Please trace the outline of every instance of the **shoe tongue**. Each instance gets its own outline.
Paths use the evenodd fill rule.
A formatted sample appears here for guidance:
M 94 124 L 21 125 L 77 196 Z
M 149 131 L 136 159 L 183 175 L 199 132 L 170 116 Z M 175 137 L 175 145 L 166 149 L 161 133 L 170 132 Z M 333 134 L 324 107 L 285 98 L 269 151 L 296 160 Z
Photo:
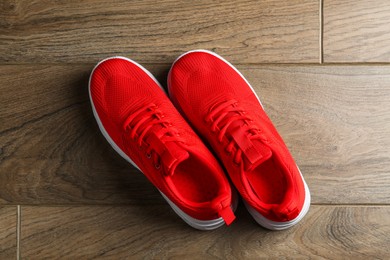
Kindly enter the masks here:
M 251 171 L 266 161 L 271 158 L 272 154 L 271 148 L 270 150 L 269 147 L 265 145 L 259 140 L 254 140 L 252 141 L 254 149 L 257 151 L 256 157 L 254 157 L 254 160 L 250 161 L 249 160 L 245 162 L 246 164 L 246 169 L 247 171 Z
M 176 169 L 179 164 L 189 158 L 189 153 L 175 142 L 167 142 L 165 146 L 166 149 L 164 151 L 161 155 L 162 164 L 165 169 L 166 174 L 172 176 L 175 172 Z
M 154 132 L 147 137 L 147 142 L 152 145 L 154 149 L 160 157 L 162 166 L 166 175 L 173 175 L 177 166 L 185 160 L 189 158 L 189 153 L 180 145 L 176 142 L 172 141 L 164 142 L 162 141 L 162 137 Z
M 229 126 L 228 130 L 234 140 L 242 151 L 244 159 L 244 167 L 246 171 L 251 171 L 267 160 L 273 155 L 271 149 L 258 139 L 250 139 L 247 132 L 248 128 L 244 122 L 240 122 L 236 121 L 237 122 L 233 122 L 231 126 Z

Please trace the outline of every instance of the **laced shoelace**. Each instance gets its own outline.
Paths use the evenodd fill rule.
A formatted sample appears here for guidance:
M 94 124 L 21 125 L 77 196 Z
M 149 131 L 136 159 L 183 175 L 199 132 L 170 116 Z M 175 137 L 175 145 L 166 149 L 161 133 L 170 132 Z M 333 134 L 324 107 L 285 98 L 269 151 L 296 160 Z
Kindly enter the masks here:
M 221 144 L 228 128 L 235 122 L 238 121 L 244 121 L 246 126 L 245 132 L 251 140 L 257 139 L 261 139 L 258 132 L 261 130 L 252 124 L 253 120 L 247 116 L 245 111 L 238 106 L 238 101 L 234 100 L 230 100 L 218 104 L 214 107 L 211 110 L 205 118 L 205 122 L 211 123 L 211 131 L 215 133 L 215 132 L 219 131 L 217 138 Z M 234 163 L 240 164 L 242 160 L 242 155 L 243 151 L 237 147 L 236 151 L 234 155 Z M 235 139 L 231 138 L 228 143 L 225 149 L 228 154 L 232 154 L 233 149 L 236 145 Z
M 167 120 L 161 110 L 159 110 L 157 105 L 153 104 L 140 108 L 133 113 L 124 121 L 123 125 L 123 129 L 128 133 L 130 138 L 137 143 L 138 147 L 142 150 L 145 145 L 146 147 L 146 154 L 147 158 L 152 159 L 156 169 L 160 168 L 161 164 L 159 156 L 156 152 L 153 152 L 153 145 L 148 145 L 145 141 L 152 128 L 157 125 L 163 126 L 157 130 L 156 135 L 159 136 L 162 142 L 183 142 L 180 137 L 179 133 L 172 128 L 172 124 Z

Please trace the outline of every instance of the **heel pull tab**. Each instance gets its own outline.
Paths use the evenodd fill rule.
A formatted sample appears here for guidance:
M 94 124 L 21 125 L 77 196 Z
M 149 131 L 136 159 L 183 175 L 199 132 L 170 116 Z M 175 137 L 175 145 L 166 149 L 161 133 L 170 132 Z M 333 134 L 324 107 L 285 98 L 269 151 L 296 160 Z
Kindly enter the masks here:
M 218 212 L 218 215 L 223 218 L 226 224 L 226 225 L 230 225 L 235 219 L 236 218 L 232 209 L 230 206 L 228 206 L 222 209 Z
M 276 207 L 272 209 L 273 213 L 278 217 L 280 221 L 290 221 L 294 219 L 298 216 L 300 211 L 299 210 L 297 207 L 293 207 L 281 209 Z

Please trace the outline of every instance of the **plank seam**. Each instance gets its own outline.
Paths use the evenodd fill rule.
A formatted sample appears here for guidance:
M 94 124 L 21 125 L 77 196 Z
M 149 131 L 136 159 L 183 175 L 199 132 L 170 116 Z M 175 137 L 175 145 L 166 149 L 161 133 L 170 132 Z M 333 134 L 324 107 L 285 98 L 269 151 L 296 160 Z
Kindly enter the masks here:
M 324 50 L 323 46 L 324 28 L 324 22 L 323 8 L 324 4 L 323 0 L 319 0 L 319 20 L 320 26 L 319 26 L 320 31 L 319 36 L 319 46 L 320 44 L 319 51 L 320 52 L 319 54 L 320 64 L 323 64 L 324 62 Z
M 319 62 L 313 63 L 239 63 L 231 62 L 235 66 L 338 66 L 336 65 L 345 66 L 390 66 L 390 62 L 331 62 L 317 63 Z M 83 63 L 0 63 L 0 66 L 32 66 L 36 67 L 41 66 L 91 66 L 91 70 L 96 63 L 87 63 L 81 62 Z M 143 66 L 165 66 L 170 67 L 172 63 L 152 63 L 146 62 L 148 63 L 142 63 Z
M 90 204 L 86 203 L 88 204 L 26 204 L 16 205 L 19 207 L 23 206 L 34 207 L 133 207 L 131 206 L 138 207 L 142 207 L 169 206 L 165 203 L 157 204 L 147 204 L 149 205 L 141 204 Z M 332 203 L 321 203 L 315 202 L 317 203 L 311 203 L 312 206 L 327 206 L 331 207 L 336 206 L 355 206 L 360 207 L 358 206 L 379 207 L 386 207 L 390 206 L 390 203 Z M 18 216 L 22 217 L 21 216 L 21 209 L 19 209 L 18 212 Z M 4 204 L 1 206 L 10 206 L 13 204 Z M 21 223 L 18 222 L 19 226 Z M 20 221 L 21 217 L 20 219 L 17 219 Z
M 17 234 L 16 235 L 17 239 L 16 243 L 17 241 L 17 260 L 20 260 L 21 255 L 20 254 L 20 243 L 21 227 L 21 206 L 19 205 L 17 205 L 17 231 L 16 229 Z

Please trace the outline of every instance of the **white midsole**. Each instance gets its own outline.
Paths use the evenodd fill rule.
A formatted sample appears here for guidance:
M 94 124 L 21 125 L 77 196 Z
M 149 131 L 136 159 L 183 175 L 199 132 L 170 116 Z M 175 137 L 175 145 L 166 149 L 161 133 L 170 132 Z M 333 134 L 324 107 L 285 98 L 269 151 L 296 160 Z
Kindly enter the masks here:
M 304 217 L 308 211 L 310 207 L 310 203 L 311 199 L 310 191 L 305 181 L 301 172 L 298 167 L 302 179 L 304 183 L 305 191 L 305 199 L 303 207 L 299 215 L 294 219 L 290 221 L 284 222 L 277 222 L 269 220 L 263 216 L 259 213 L 245 201 L 243 202 L 252 216 L 259 224 L 269 229 L 274 230 L 282 230 L 290 227 L 294 225 L 300 221 Z M 219 55 L 213 52 L 206 50 L 198 49 L 200 50 L 192 50 L 185 53 L 179 56 L 173 63 L 169 72 L 168 77 L 169 78 L 174 65 L 179 59 L 188 54 L 196 52 L 204 52 L 214 56 L 222 60 L 223 61 L 238 73 L 241 77 L 247 84 L 250 88 L 257 99 L 262 108 L 264 108 L 258 96 L 251 85 L 242 74 L 242 73 L 235 68 L 232 64 Z M 173 96 L 170 88 L 170 84 L 168 84 L 168 88 L 169 96 Z
M 262 215 L 245 201 L 244 202 L 245 205 L 247 209 L 252 216 L 256 221 L 257 223 L 266 228 L 272 230 L 282 230 L 287 229 L 293 226 L 299 222 L 306 214 L 308 211 L 310 207 L 311 197 L 310 192 L 308 186 L 305 181 L 300 170 L 299 171 L 300 173 L 304 184 L 305 192 L 305 199 L 303 207 L 298 216 L 294 219 L 289 221 L 283 222 L 279 222 L 273 221 L 268 219 Z
M 177 214 L 183 219 L 186 223 L 194 228 L 201 230 L 211 230 L 215 229 L 224 225 L 225 223 L 224 219 L 221 217 L 216 219 L 210 220 L 199 220 L 192 217 L 185 213 L 172 202 L 160 191 L 163 197 L 164 197 L 175 212 Z M 232 203 L 231 207 L 234 213 L 237 208 L 238 204 L 238 196 L 234 194 L 235 190 L 232 190 Z
M 114 142 L 105 129 L 98 115 L 93 102 L 91 95 L 91 82 L 92 76 L 96 68 L 103 62 L 112 59 L 122 59 L 128 61 L 132 63 L 141 69 L 150 76 L 165 93 L 164 89 L 161 85 L 150 72 L 140 65 L 134 61 L 125 57 L 119 56 L 113 56 L 105 59 L 101 61 L 96 65 L 92 71 L 90 76 L 88 85 L 89 95 L 94 116 L 98 124 L 99 128 L 103 135 L 114 150 L 122 156 L 126 160 L 136 168 L 142 173 L 144 174 L 140 169 L 131 159 L 127 154 L 120 149 L 118 145 Z M 212 220 L 200 220 L 193 218 L 180 209 L 176 204 L 171 201 L 163 192 L 159 190 L 163 197 L 177 214 L 188 224 L 193 227 L 200 230 L 211 230 L 217 228 L 221 226 L 225 223 L 222 217 Z M 231 203 L 234 210 L 237 206 L 237 199 Z

